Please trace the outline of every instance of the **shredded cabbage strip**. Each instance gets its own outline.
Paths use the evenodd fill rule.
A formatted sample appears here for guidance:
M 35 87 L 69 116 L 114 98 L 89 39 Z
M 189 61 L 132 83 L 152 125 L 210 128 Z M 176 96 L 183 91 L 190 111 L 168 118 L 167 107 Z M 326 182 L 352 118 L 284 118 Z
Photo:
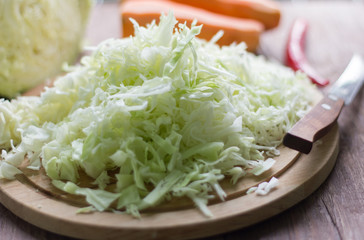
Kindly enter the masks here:
M 309 93 L 311 89 L 306 76 L 247 52 L 244 43 L 220 47 L 212 41 L 208 42 L 196 38 L 202 28 L 194 22 L 190 28 L 183 24 L 178 24 L 172 13 L 162 16 L 158 26 L 154 21 L 146 27 L 141 27 L 134 21 L 135 37 L 107 40 L 96 47 L 91 55 L 83 57 L 80 66 L 74 66 L 68 74 L 57 79 L 53 87 L 45 89 L 40 97 L 21 97 L 12 101 L 0 100 L 0 145 L 2 149 L 0 165 L 0 177 L 11 179 L 21 171 L 17 168 L 27 156 L 30 162 L 30 168 L 36 170 L 43 167 L 55 186 L 69 193 L 85 196 L 91 207 L 79 211 L 119 209 L 139 217 L 139 211 L 156 205 L 173 197 L 187 196 L 207 217 L 212 215 L 207 206 L 208 200 L 213 197 L 214 191 L 222 201 L 227 196 L 218 182 L 229 176 L 233 184 L 248 174 L 260 174 L 270 168 L 276 161 L 272 158 L 280 153 L 277 149 L 285 133 L 308 109 L 310 104 Z M 94 188 L 86 188 L 78 185 L 80 170 L 93 179 Z M 107 188 L 114 183 L 113 189 Z

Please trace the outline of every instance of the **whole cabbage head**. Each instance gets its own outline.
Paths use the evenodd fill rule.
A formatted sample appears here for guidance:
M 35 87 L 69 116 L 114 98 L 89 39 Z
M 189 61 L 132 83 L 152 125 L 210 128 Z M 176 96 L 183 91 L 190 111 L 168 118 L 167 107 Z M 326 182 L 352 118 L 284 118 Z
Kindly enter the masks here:
M 63 63 L 67 62 L 71 63 L 75 61 L 80 52 L 80 48 L 92 4 L 92 0 L 0 0 L 0 96 L 5 97 L 12 98 L 24 91 L 42 83 L 48 78 L 54 76 L 60 72 Z

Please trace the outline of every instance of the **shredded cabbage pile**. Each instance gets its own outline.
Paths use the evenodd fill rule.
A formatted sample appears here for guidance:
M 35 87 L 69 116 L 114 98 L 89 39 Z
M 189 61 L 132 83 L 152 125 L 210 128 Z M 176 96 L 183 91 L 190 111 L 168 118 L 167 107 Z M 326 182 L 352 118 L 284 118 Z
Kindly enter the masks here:
M 72 66 L 68 74 L 57 79 L 53 87 L 47 89 L 38 97 L 21 97 L 10 102 L 4 99 L 0 101 L 0 147 L 2 151 L 0 165 L 0 177 L 11 179 L 21 172 L 18 168 L 26 156 L 30 160 L 29 168 L 37 170 L 43 167 L 55 186 L 69 193 L 85 196 L 90 206 L 86 210 L 104 211 L 113 208 L 138 216 L 140 211 L 172 198 L 184 196 L 190 198 L 205 215 L 212 216 L 206 204 L 216 193 L 222 200 L 227 196 L 218 182 L 227 177 L 234 183 L 248 174 L 258 175 L 271 168 L 275 161 L 273 157 L 279 154 L 278 148 L 286 131 L 308 110 L 310 103 L 309 94 L 312 90 L 306 76 L 247 52 L 244 43 L 221 47 L 215 43 L 219 35 L 208 42 L 196 38 L 202 28 L 194 22 L 190 28 L 183 24 L 178 24 L 172 13 L 162 17 L 159 26 L 154 21 L 146 27 L 139 27 L 135 20 L 135 37 L 120 39 L 110 39 L 92 49 L 92 54 L 83 58 L 80 66 Z M 78 186 L 80 171 L 91 177 L 93 187 Z

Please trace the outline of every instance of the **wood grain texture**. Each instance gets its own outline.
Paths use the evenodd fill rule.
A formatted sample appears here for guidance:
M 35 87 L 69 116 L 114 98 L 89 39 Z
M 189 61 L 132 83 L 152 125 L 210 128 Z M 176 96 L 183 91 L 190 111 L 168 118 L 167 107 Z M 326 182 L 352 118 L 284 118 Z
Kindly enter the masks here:
M 245 233 L 255 239 L 362 239 L 364 235 L 364 190 L 363 185 L 364 157 L 364 93 L 363 88 L 352 104 L 344 108 L 338 121 L 340 128 L 340 151 L 336 165 L 332 173 L 326 182 L 317 192 L 297 206 L 278 217 L 239 232 L 243 237 Z M 362 15 L 364 8 L 364 3 L 329 2 L 330 4 L 322 2 L 312 2 L 310 3 L 288 3 L 284 5 L 284 11 L 281 28 L 266 35 L 262 42 L 267 55 L 283 61 L 283 51 L 284 45 L 278 44 L 280 49 L 269 47 L 271 41 L 277 43 L 287 36 L 289 27 L 293 19 L 299 16 L 307 18 L 310 23 L 308 34 L 306 49 L 309 60 L 321 74 L 327 77 L 333 82 L 339 77 L 350 59 L 353 53 L 364 55 L 364 19 Z M 275 228 L 284 229 L 277 233 Z M 329 87 L 321 90 L 326 93 Z M 235 237 L 227 239 L 239 239 Z
M 307 114 L 291 128 L 285 136 L 283 140 L 284 145 L 291 148 L 306 154 L 308 154 L 311 150 L 314 142 L 318 140 L 330 131 L 331 127 L 336 123 L 344 105 L 344 100 L 339 98 L 334 99 L 329 96 L 325 96 L 317 105 L 312 108 L 308 114 Z
M 313 194 L 297 205 L 272 218 L 250 227 L 207 238 L 204 240 L 268 239 L 272 240 L 299 239 L 361 239 L 364 235 L 364 173 L 364 91 L 362 90 L 352 104 L 344 108 L 339 119 L 340 133 L 340 150 L 335 168 L 324 184 Z M 322 2 L 292 3 L 284 2 L 282 20 L 279 28 L 269 31 L 262 37 L 261 50 L 267 57 L 283 62 L 285 41 L 292 21 L 298 16 L 307 18 L 310 23 L 308 32 L 306 49 L 308 58 L 320 73 L 333 81 L 340 75 L 354 52 L 364 55 L 364 5 L 360 3 L 330 2 Z M 1 239 L 44 239 L 57 240 L 62 239 L 71 240 L 65 237 L 42 230 L 20 219 L 0 204 L 0 227 Z M 96 14 L 99 18 L 93 20 L 93 27 L 100 29 L 109 36 L 118 37 L 117 32 L 109 32 L 111 26 L 118 23 L 112 21 L 108 23 L 109 19 L 113 19 L 119 10 L 111 6 L 104 6 L 100 12 Z M 102 39 L 100 35 L 95 36 L 91 42 L 96 43 Z M 324 92 L 328 89 L 322 89 Z

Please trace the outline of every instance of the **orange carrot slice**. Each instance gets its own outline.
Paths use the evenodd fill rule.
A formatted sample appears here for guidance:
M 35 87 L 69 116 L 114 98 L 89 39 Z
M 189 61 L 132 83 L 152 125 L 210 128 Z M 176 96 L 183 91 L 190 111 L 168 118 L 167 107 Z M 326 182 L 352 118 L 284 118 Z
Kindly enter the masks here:
M 168 14 L 169 10 L 173 10 L 174 15 L 179 22 L 183 23 L 186 22 L 189 26 L 195 18 L 199 22 L 197 23 L 203 25 L 202 31 L 198 37 L 209 40 L 220 30 L 224 30 L 224 35 L 217 43 L 221 45 L 228 45 L 234 42 L 246 42 L 248 51 L 255 51 L 259 44 L 259 38 L 264 28 L 263 24 L 254 20 L 237 18 L 215 13 L 198 8 L 183 4 L 176 3 L 171 1 L 155 0 L 151 1 L 145 0 L 139 0 L 135 1 L 127 1 L 122 3 L 120 8 L 122 19 L 122 26 L 123 38 L 134 34 L 133 24 L 128 20 L 133 17 L 142 27 L 154 20 L 158 23 L 161 13 Z

